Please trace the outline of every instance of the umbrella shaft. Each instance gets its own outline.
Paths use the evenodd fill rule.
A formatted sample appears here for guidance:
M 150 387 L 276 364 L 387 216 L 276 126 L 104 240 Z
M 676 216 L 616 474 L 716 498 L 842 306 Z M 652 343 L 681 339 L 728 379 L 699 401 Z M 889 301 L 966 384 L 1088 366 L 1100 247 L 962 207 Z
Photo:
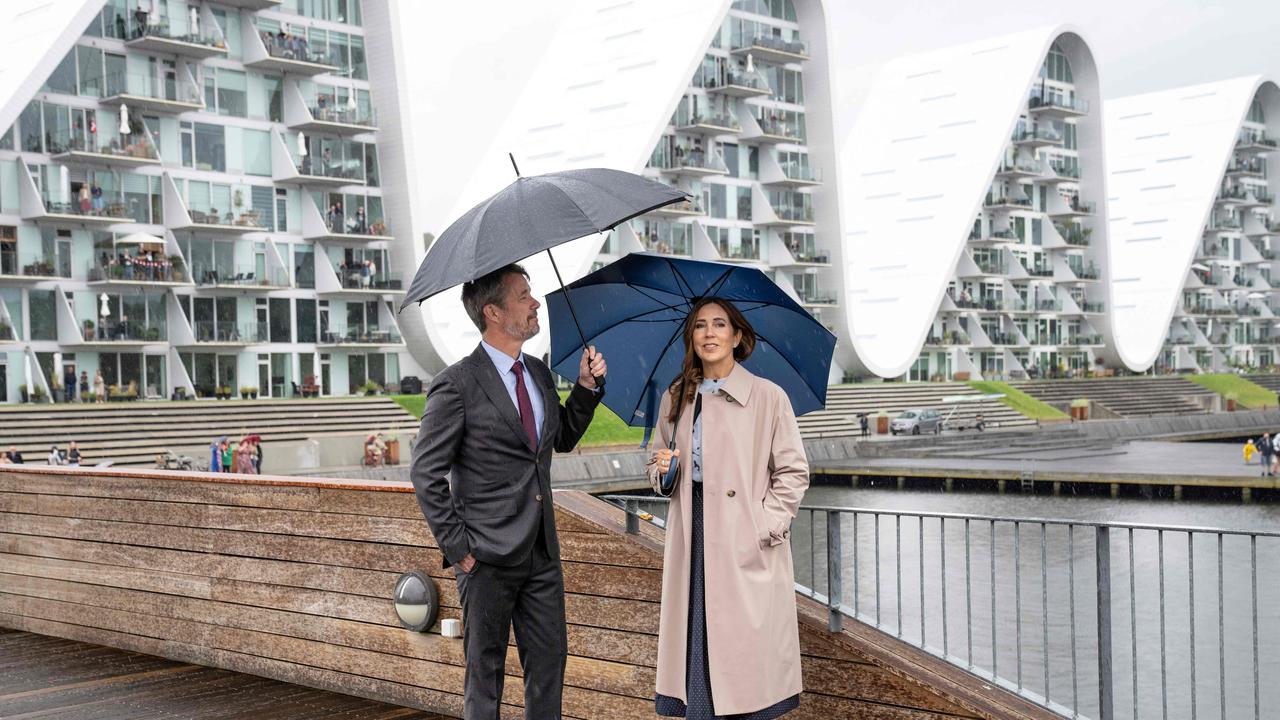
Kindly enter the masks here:
M 573 321 L 580 337 L 584 350 L 588 348 L 588 345 L 572 304 L 570 294 L 564 283 L 550 248 L 549 247 L 546 251 L 551 261 L 552 266 L 565 297 L 565 301 Z M 597 390 L 602 390 L 605 385 L 605 378 L 601 376 L 595 376 L 594 378 Z

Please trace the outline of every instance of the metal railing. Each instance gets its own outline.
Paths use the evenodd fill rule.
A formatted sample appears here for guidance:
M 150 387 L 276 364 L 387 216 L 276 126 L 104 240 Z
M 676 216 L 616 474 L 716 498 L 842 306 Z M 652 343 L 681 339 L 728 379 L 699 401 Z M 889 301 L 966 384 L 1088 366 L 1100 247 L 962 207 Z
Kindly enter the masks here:
M 802 505 L 790 532 L 799 592 L 827 606 L 829 630 L 841 631 L 847 618 L 863 622 L 1067 718 L 1261 718 L 1264 704 L 1273 708 L 1280 690 L 1260 683 L 1280 666 L 1273 649 L 1280 634 L 1275 602 L 1261 603 L 1259 577 L 1274 577 L 1280 555 L 1280 533 L 1217 528 Z M 627 532 L 638 533 L 640 517 L 664 524 L 641 508 L 666 505 L 666 498 L 602 496 L 627 510 Z

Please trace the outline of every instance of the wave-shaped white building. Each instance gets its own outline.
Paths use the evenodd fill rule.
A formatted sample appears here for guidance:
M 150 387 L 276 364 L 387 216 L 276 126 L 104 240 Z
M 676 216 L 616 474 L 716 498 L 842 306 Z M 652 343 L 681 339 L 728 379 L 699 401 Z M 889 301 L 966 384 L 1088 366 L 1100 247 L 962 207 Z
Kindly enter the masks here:
M 860 372 L 888 378 L 930 379 L 1022 377 L 1089 369 L 1106 362 L 1107 253 L 1104 158 L 1097 69 L 1085 40 L 1071 28 L 1049 27 L 892 60 L 881 69 L 839 154 L 843 232 L 839 261 L 843 277 L 842 357 Z
M 1280 348 L 1280 306 L 1272 277 L 1280 244 L 1280 228 L 1272 219 L 1277 200 L 1269 185 L 1269 163 L 1280 136 L 1280 92 L 1274 82 L 1251 76 L 1110 100 L 1105 107 L 1114 307 L 1112 312 L 1117 353 L 1133 370 L 1222 371 L 1233 365 L 1269 366 L 1275 364 Z

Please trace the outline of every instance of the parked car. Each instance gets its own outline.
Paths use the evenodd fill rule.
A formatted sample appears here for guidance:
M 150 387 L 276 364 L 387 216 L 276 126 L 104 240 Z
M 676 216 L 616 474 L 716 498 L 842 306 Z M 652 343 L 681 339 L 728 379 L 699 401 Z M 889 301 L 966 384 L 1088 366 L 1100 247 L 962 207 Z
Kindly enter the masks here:
M 938 410 L 932 409 L 910 409 L 901 413 L 891 422 L 890 429 L 891 435 L 908 434 L 917 435 L 927 432 L 937 434 L 941 432 L 942 426 L 942 418 Z

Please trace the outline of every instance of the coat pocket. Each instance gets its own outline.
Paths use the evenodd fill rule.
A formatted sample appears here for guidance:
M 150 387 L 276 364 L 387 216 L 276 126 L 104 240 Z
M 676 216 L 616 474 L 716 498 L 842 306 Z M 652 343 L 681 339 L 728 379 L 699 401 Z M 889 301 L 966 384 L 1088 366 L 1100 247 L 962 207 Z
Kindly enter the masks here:
M 463 515 L 469 519 L 508 517 L 517 514 L 518 510 L 516 499 L 512 497 L 501 497 L 471 500 L 467 500 L 464 506 Z

